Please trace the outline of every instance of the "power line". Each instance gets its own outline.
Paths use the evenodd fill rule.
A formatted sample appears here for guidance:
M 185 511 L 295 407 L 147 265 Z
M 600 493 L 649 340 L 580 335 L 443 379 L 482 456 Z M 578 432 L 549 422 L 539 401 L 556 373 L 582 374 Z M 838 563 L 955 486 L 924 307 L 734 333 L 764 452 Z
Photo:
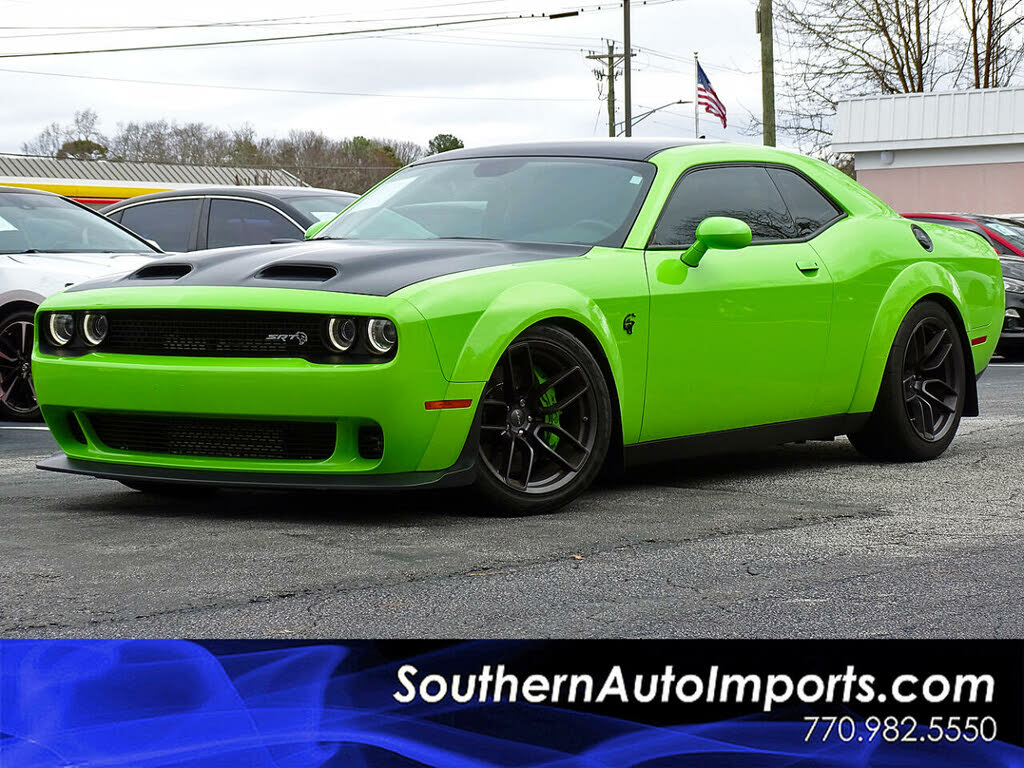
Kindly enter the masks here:
M 213 22 L 182 25 L 152 25 L 118 26 L 67 29 L 59 32 L 42 32 L 34 34 L 0 35 L 0 39 L 15 39 L 83 35 L 112 34 L 126 32 L 153 32 L 183 30 L 283 27 L 290 27 L 316 25 L 321 27 L 334 23 L 359 23 L 363 24 L 414 21 L 426 22 L 438 19 L 447 20 L 464 19 L 484 16 L 483 11 L 469 13 L 455 14 L 438 14 L 426 16 L 389 16 L 381 18 L 339 19 L 335 21 L 326 21 L 322 18 L 310 21 L 255 20 L 251 21 Z M 310 17 L 290 17 L 301 20 Z M 45 28 L 33 27 L 28 29 L 47 29 Z M 8 30 L 17 28 L 4 27 Z
M 405 25 L 372 29 L 350 30 L 259 38 L 252 38 L 221 41 L 211 41 L 111 48 L 26 53 L 0 54 L 0 59 L 77 55 L 86 54 L 197 48 L 271 42 L 291 40 L 307 40 L 404 30 L 446 27 L 493 21 L 507 21 L 541 17 L 520 15 L 495 17 L 481 19 L 461 20 L 414 25 Z
M 4 25 L 4 30 L 47 31 L 61 30 L 58 34 L 73 33 L 90 34 L 106 32 L 137 31 L 150 31 L 247 26 L 286 26 L 312 24 L 322 25 L 333 20 L 352 22 L 352 14 L 336 13 L 324 15 L 307 14 L 296 16 L 224 21 L 199 22 L 186 24 L 86 25 Z M 444 8 L 472 5 L 488 5 L 509 0 L 467 0 L 459 2 L 397 7 L 391 11 L 420 10 L 436 10 Z M 393 18 L 383 19 L 387 21 L 405 20 L 418 17 Z M 357 23 L 381 20 L 356 19 Z M 477 13 L 461 14 L 462 16 L 475 15 L 483 15 L 482 11 Z M 440 18 L 436 16 L 424 18 Z
M 148 85 L 276 93 L 303 95 L 318 95 L 352 97 L 369 97 L 432 100 L 538 102 L 591 102 L 593 99 L 581 98 L 487 96 L 432 95 L 411 93 L 405 94 L 294 89 L 216 84 L 192 83 L 122 78 L 65 73 L 33 71 L 16 69 L 0 68 L 0 72 L 64 78 Z
M 184 43 L 177 43 L 75 50 L 0 54 L 0 59 L 78 55 L 89 54 L 200 48 L 276 42 L 320 39 L 398 31 L 461 26 L 484 23 L 542 19 L 557 15 L 563 11 L 552 11 L 538 14 L 511 14 L 479 18 L 463 19 L 355 30 L 345 30 L 294 35 L 282 35 L 270 37 Z M 620 7 L 622 2 L 587 6 L 568 9 L 568 12 L 580 13 L 602 11 Z M 666 4 L 678 0 L 649 0 L 641 5 L 651 6 Z

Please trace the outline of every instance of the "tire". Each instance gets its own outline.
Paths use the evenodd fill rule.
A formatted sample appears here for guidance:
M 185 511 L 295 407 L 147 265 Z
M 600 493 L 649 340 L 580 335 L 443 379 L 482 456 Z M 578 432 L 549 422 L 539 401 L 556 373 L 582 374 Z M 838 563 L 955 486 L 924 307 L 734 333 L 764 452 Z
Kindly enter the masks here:
M 121 484 L 133 490 L 150 495 L 172 498 L 192 498 L 216 493 L 218 489 L 213 487 L 179 483 L 142 480 L 125 481 L 121 480 Z
M 30 309 L 18 309 L 3 316 L 0 320 L 0 420 L 23 421 L 40 421 L 40 411 L 35 395 L 30 366 L 34 331 L 34 312 Z
M 600 367 L 588 348 L 569 332 L 557 326 L 537 325 L 520 334 L 506 350 L 486 386 L 480 404 L 480 434 L 477 477 L 474 487 L 485 513 L 509 515 L 539 514 L 563 507 L 589 487 L 601 470 L 609 447 L 614 420 L 608 386 Z
M 967 390 L 965 353 L 958 324 L 944 307 L 934 301 L 922 301 L 913 307 L 904 319 L 898 331 L 888 358 L 876 403 L 865 428 L 848 436 L 856 449 L 869 458 L 886 461 L 922 461 L 936 458 L 944 452 L 955 436 L 963 412 Z

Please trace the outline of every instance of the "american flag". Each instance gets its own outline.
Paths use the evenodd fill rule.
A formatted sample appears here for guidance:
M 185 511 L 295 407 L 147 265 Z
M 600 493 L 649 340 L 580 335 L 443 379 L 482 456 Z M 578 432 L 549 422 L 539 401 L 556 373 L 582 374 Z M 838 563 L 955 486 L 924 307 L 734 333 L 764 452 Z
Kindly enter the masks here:
M 702 67 L 697 63 L 697 94 L 698 104 L 704 107 L 706 112 L 717 117 L 721 120 L 723 128 L 727 127 L 727 116 L 726 108 L 717 95 Z

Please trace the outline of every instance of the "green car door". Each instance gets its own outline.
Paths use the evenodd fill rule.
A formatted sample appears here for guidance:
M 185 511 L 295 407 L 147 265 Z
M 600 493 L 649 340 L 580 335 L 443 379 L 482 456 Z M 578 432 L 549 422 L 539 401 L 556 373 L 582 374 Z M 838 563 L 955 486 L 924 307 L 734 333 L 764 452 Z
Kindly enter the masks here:
M 683 175 L 668 199 L 645 254 L 651 295 L 651 318 L 647 390 L 641 439 L 648 441 L 822 416 L 819 393 L 828 344 L 833 295 L 832 279 L 813 245 L 814 235 L 845 214 L 805 177 L 788 168 L 746 164 L 724 164 L 694 168 Z M 709 249 L 695 268 L 682 263 L 680 257 L 693 242 L 698 224 L 712 215 L 736 218 L 751 226 L 752 244 L 736 250 Z M 789 191 L 788 205 L 780 190 Z

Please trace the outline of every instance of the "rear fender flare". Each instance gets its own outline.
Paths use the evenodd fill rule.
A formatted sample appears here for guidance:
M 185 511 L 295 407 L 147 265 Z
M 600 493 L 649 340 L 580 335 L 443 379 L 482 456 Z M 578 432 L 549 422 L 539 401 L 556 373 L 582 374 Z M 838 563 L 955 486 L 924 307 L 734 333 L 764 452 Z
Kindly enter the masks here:
M 854 413 L 866 413 L 873 410 L 889 354 L 901 323 L 912 307 L 927 296 L 937 294 L 953 305 L 961 325 L 961 343 L 966 337 L 964 311 L 964 298 L 957 282 L 949 271 L 934 262 L 916 262 L 904 269 L 891 284 L 879 306 L 865 352 L 859 378 L 849 412 Z M 969 347 L 963 351 L 969 366 L 971 358 Z

